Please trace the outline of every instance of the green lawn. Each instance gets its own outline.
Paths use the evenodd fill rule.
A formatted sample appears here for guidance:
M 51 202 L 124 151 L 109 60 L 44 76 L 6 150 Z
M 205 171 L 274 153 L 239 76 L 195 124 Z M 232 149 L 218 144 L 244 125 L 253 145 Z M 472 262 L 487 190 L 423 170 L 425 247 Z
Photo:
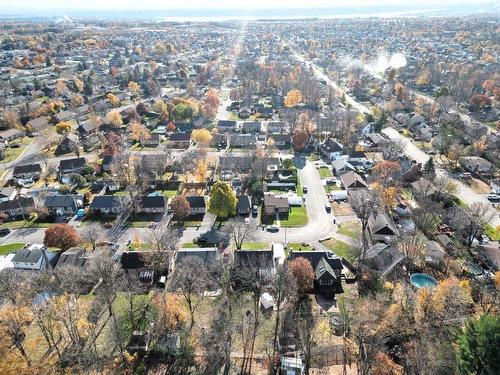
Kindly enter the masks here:
M 348 222 L 343 222 L 337 232 L 340 234 L 353 238 L 357 238 L 360 234 L 361 230 L 360 224 L 356 221 L 352 221 Z
M 11 221 L 0 224 L 0 228 L 18 229 L 23 228 L 46 228 L 55 223 L 40 222 L 36 220 L 17 220 L 15 221 Z
M 299 176 L 297 177 L 296 192 L 297 196 L 303 196 L 303 189 L 300 177 Z
M 201 225 L 202 223 L 201 219 L 200 221 L 186 221 L 182 222 L 183 226 L 186 227 L 197 227 Z
M 195 244 L 191 242 L 181 243 L 181 248 L 185 248 L 183 249 L 189 248 L 187 249 L 192 248 L 197 248 L 199 247 Z
M 333 177 L 333 175 L 329 168 L 327 167 L 320 167 L 318 171 L 321 178 L 324 179 L 328 178 Z
M 177 190 L 165 190 L 161 192 L 163 193 L 162 194 L 169 198 L 173 198 L 178 194 Z
M 308 223 L 308 218 L 306 208 L 305 206 L 297 207 L 290 207 L 290 211 L 287 219 L 285 220 L 281 220 L 280 222 L 282 227 L 297 227 L 304 226 Z
M 337 255 L 344 258 L 351 263 L 355 261 L 359 255 L 359 251 L 348 244 L 344 242 L 332 239 L 325 241 L 321 243 Z
M 324 189 L 327 194 L 333 191 L 338 191 L 343 190 L 335 184 L 332 185 L 324 185 Z
M 315 250 L 309 244 L 297 243 L 288 243 L 287 246 L 287 251 L 310 251 Z
M 150 249 L 151 245 L 151 244 L 143 242 L 139 243 L 136 243 L 132 242 L 132 243 L 128 245 L 129 252 L 130 251 L 145 251 Z
M 259 242 L 244 242 L 242 246 L 242 250 L 266 250 L 270 249 L 270 245 L 269 243 Z M 234 244 L 233 243 L 233 248 L 235 248 Z
M 500 226 L 494 227 L 491 225 L 487 225 L 485 228 L 485 232 L 491 240 L 496 241 L 500 241 Z
M 307 159 L 311 161 L 315 161 L 319 160 L 319 156 L 315 153 L 310 154 L 308 157 L 307 155 Z
M 0 255 L 3 255 L 11 253 L 22 248 L 26 244 L 22 243 L 11 243 L 13 244 L 0 245 Z

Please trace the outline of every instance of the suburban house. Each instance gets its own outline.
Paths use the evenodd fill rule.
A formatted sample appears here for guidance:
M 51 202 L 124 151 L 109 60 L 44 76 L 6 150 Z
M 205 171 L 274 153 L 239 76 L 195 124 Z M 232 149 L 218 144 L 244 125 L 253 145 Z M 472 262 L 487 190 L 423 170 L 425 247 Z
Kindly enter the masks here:
M 440 266 L 442 263 L 446 253 L 439 243 L 435 241 L 428 241 L 425 248 L 425 261 L 428 265 L 435 266 Z
M 356 162 L 365 165 L 369 163 L 368 159 L 366 156 L 365 152 L 361 151 L 354 150 L 349 153 L 349 160 L 352 162 Z
M 378 273 L 382 276 L 385 276 L 392 272 L 396 266 L 402 262 L 405 258 L 404 254 L 398 250 L 395 246 L 380 242 L 370 247 L 365 253 L 363 257 L 360 261 L 367 267 Z
M 15 199 L 15 198 L 17 195 L 17 190 L 13 188 L 2 188 L 0 191 L 0 202 L 3 202 Z
M 113 155 L 105 155 L 103 158 L 101 166 L 101 170 L 104 172 L 111 172 L 113 167 Z
M 341 282 L 343 275 L 344 266 L 342 258 L 336 256 L 333 252 L 324 250 L 326 251 L 292 251 L 290 255 L 291 260 L 301 257 L 309 261 L 315 273 L 314 287 L 314 291 L 319 293 L 325 297 L 330 299 L 334 298 L 335 294 L 343 293 Z
M 236 212 L 241 215 L 245 215 L 250 214 L 252 206 L 251 197 L 247 195 L 241 195 L 237 196 L 237 201 Z
M 219 157 L 219 169 L 221 173 L 228 172 L 232 175 L 234 172 L 243 173 L 249 172 L 252 167 L 253 159 L 251 156 L 233 155 L 224 155 Z
M 163 140 L 163 136 L 157 133 L 152 133 L 151 136 L 143 141 L 143 146 L 146 147 L 154 148 L 158 147 Z
M 186 198 L 188 201 L 190 205 L 191 209 L 191 215 L 196 215 L 205 214 L 207 209 L 205 196 L 187 196 Z
M 274 141 L 274 145 L 278 148 L 283 149 L 287 149 L 291 147 L 291 136 L 288 134 L 279 134 L 273 133 L 268 136 L 268 139 L 272 139 Z
M 282 121 L 269 121 L 267 125 L 267 131 L 269 135 L 274 134 L 272 135 L 279 134 L 285 134 L 289 133 L 290 127 L 286 122 Z
M 368 187 L 366 183 L 362 177 L 358 174 L 354 172 L 350 171 L 352 172 L 347 172 L 341 175 L 340 176 L 341 183 L 343 188 L 348 191 L 350 191 L 358 189 L 363 189 Z
M 247 107 L 243 107 L 238 110 L 238 114 L 239 118 L 244 119 L 245 119 L 249 118 L 252 113 L 251 109 Z
M 149 286 L 153 285 L 154 281 L 159 278 L 158 275 L 155 275 L 154 270 L 146 266 L 145 257 L 147 253 L 143 251 L 138 252 L 132 251 L 124 251 L 121 255 L 120 260 L 120 264 L 125 274 L 130 280 L 139 282 L 141 286 Z
M 262 132 L 261 131 L 261 122 L 259 121 L 245 121 L 247 122 L 243 122 L 241 131 L 242 131 L 243 134 L 248 134 L 253 133 L 253 134 Z
M 179 133 L 174 133 L 169 136 L 168 143 L 170 147 L 174 148 L 187 149 L 191 144 L 191 132 L 177 132 Z
M 38 117 L 27 122 L 26 127 L 32 132 L 38 132 L 48 127 L 49 123 L 46 117 Z
M 377 133 L 370 133 L 365 135 L 362 145 L 367 151 L 372 152 L 380 151 L 381 147 L 387 143 L 387 141 L 381 134 Z
M 9 129 L 2 131 L 0 131 L 0 140 L 3 141 L 12 141 L 12 140 L 20 138 L 24 136 L 24 132 L 21 131 L 17 129 L 11 128 L 13 129 Z
M 232 120 L 219 120 L 217 124 L 217 128 L 219 133 L 230 132 L 235 132 L 237 127 L 237 122 Z
M 475 173 L 484 177 L 489 177 L 493 175 L 493 171 L 494 169 L 492 163 L 483 158 L 476 156 L 469 156 L 467 157 L 463 157 L 459 158 L 459 162 L 463 168 L 472 173 Z
M 401 170 L 401 176 L 403 180 L 409 182 L 414 182 L 420 177 L 422 165 L 414 160 L 412 160 L 405 156 L 398 159 L 399 161 Z
M 75 158 L 63 160 L 60 161 L 58 169 L 60 177 L 61 180 L 65 175 L 69 175 L 75 173 L 79 173 L 83 168 L 86 164 L 86 159 L 82 157 L 78 158 Z
M 59 143 L 54 153 L 57 156 L 74 152 L 79 149 L 79 140 L 77 135 L 75 134 L 69 133 L 71 134 L 66 134 Z
M 35 203 L 33 197 L 18 197 L 12 200 L 4 201 L 0 201 L 0 212 L 6 214 L 10 217 L 14 217 L 27 216 L 33 211 L 35 207 Z
M 237 148 L 254 148 L 257 142 L 255 135 L 251 134 L 235 134 L 231 135 L 229 143 L 230 143 L 230 147 Z
M 89 208 L 91 213 L 98 215 L 100 214 L 105 215 L 118 215 L 123 209 L 127 202 L 126 201 L 125 197 L 108 195 L 101 196 L 95 196 L 91 203 Z
M 269 250 L 239 250 L 234 252 L 234 264 L 236 269 L 254 269 L 262 277 L 271 277 L 276 273 L 276 268 L 284 262 L 284 252 L 281 254 L 279 247 L 273 247 Z
M 60 255 L 55 267 L 58 268 L 70 267 L 83 268 L 90 264 L 89 260 L 96 258 L 93 256 L 89 258 L 89 253 L 82 247 L 74 247 L 65 251 Z
M 46 246 L 41 244 L 32 244 L 26 246 L 22 249 L 18 250 L 12 261 L 14 269 L 31 270 L 40 270 L 52 267 L 54 266 L 57 260 L 57 254 L 52 252 L 48 251 Z
M 496 272 L 496 271 L 500 270 L 500 247 L 498 241 L 497 242 L 493 242 L 485 244 L 481 244 L 477 246 L 477 250 L 479 258 L 483 264 L 484 264 L 492 270 Z
M 216 133 L 213 137 L 211 141 L 212 146 L 223 148 L 226 148 L 228 143 L 228 137 L 226 134 Z
M 34 181 L 38 180 L 43 172 L 42 167 L 38 164 L 27 164 L 25 165 L 19 165 L 14 168 L 13 173 L 13 177 L 15 180 L 22 179 L 30 179 Z
M 192 259 L 197 259 L 205 266 L 209 266 L 214 264 L 219 258 L 219 250 L 215 247 L 211 247 L 207 248 L 192 248 L 180 249 L 177 253 L 175 261 L 177 265 L 183 262 L 188 262 Z
M 167 198 L 163 195 L 158 195 L 156 196 L 144 196 L 140 197 L 139 205 L 137 211 L 138 213 L 153 214 L 158 213 L 162 213 L 162 214 L 166 212 L 168 207 L 167 202 Z
M 289 199 L 285 196 L 277 196 L 272 193 L 264 193 L 264 214 L 269 215 L 273 215 L 277 214 L 284 215 L 288 215 L 289 211 Z
M 45 200 L 45 206 L 51 214 L 60 216 L 65 215 L 72 215 L 76 214 L 77 210 L 83 206 L 83 195 L 61 195 L 57 194 L 55 195 L 47 196 Z
M 332 162 L 332 169 L 336 176 L 339 176 L 348 172 L 353 172 L 359 169 L 355 167 L 351 162 L 344 159 L 338 159 L 333 161 Z
M 330 160 L 334 160 L 340 157 L 343 153 L 343 145 L 337 142 L 330 138 L 329 137 L 320 147 L 320 151 L 322 155 Z
M 384 212 L 380 212 L 375 215 L 371 215 L 368 220 L 368 227 L 371 237 L 374 242 L 389 242 L 397 236 L 398 236 L 398 231 L 395 224 L 391 218 Z

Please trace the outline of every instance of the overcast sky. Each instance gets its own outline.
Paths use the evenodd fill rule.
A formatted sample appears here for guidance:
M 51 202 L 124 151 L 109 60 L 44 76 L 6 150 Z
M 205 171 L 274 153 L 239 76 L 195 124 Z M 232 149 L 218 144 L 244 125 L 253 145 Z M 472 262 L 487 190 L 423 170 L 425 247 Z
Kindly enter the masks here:
M 277 9 L 284 8 L 288 9 L 295 8 L 312 8 L 382 6 L 390 5 L 407 7 L 413 3 L 406 0 L 291 0 L 20 0 L 16 1 L 8 0 L 0 0 L 0 9 L 6 10 L 11 9 L 41 10 L 50 11 L 57 10 L 63 12 L 67 10 L 147 10 L 188 9 L 261 9 L 272 8 Z M 414 0 L 414 5 L 436 8 L 442 5 L 491 3 L 495 0 Z

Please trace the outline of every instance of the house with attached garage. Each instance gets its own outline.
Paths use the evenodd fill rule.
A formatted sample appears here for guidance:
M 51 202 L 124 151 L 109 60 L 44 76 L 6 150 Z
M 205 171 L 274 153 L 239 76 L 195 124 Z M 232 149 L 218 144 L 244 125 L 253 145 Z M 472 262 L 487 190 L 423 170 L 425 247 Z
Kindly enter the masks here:
M 35 270 L 39 271 L 43 269 L 49 269 L 55 266 L 58 258 L 57 254 L 52 252 L 48 251 L 46 246 L 41 244 L 32 244 L 24 247 L 16 252 L 16 254 L 12 260 L 15 269 L 26 270 Z
M 89 208 L 91 213 L 97 215 L 117 215 L 121 213 L 125 208 L 128 204 L 128 199 L 123 196 L 119 196 L 106 195 L 102 196 L 95 196 Z
M 291 147 L 291 136 L 288 134 L 281 134 L 273 133 L 268 136 L 268 140 L 272 139 L 274 141 L 274 145 L 278 148 L 283 149 L 287 149 Z
M 47 196 L 45 200 L 45 206 L 51 214 L 59 216 L 68 215 L 74 215 L 83 205 L 83 195 L 63 195 L 57 194 L 55 195 Z
M 12 200 L 17 196 L 17 190 L 13 188 L 2 188 L 0 191 L 0 202 L 2 202 Z
M 188 201 L 190 205 L 191 209 L 191 215 L 196 215 L 205 214 L 207 209 L 205 196 L 200 196 L 194 195 L 196 196 L 187 196 L 186 198 Z
M 6 214 L 10 217 L 27 217 L 35 208 L 35 203 L 33 197 L 17 197 L 12 200 L 4 201 L 0 202 L 0 212 Z
M 476 156 L 468 156 L 466 157 L 460 157 L 459 162 L 463 168 L 472 173 L 474 173 L 483 177 L 492 177 L 494 170 L 493 164 L 483 158 Z
M 261 122 L 259 121 L 245 121 L 247 122 L 243 122 L 241 130 L 243 134 L 253 134 L 260 133 L 262 128 Z
M 229 143 L 231 148 L 253 148 L 256 146 L 257 140 L 255 135 L 251 134 L 234 134 L 230 136 L 230 141 Z
M 3 141 L 11 141 L 20 138 L 24 136 L 24 132 L 21 131 L 17 129 L 9 129 L 0 132 L 0 140 Z
M 14 180 L 23 179 L 30 179 L 34 181 L 38 180 L 42 174 L 43 170 L 40 164 L 27 164 L 25 165 L 19 165 L 14 168 L 13 172 L 13 176 Z
M 344 154 L 343 149 L 343 145 L 337 142 L 331 138 L 328 138 L 324 143 L 320 145 L 320 151 L 322 155 L 326 158 L 330 160 L 335 160 L 339 158 L 340 158 L 340 156 Z
M 39 132 L 49 127 L 49 123 L 47 118 L 45 117 L 38 117 L 27 122 L 26 126 L 29 130 L 31 132 L 36 133 L 34 132 Z
M 252 206 L 251 197 L 247 195 L 241 195 L 237 196 L 237 201 L 236 212 L 241 215 L 248 215 L 251 211 Z
M 217 129 L 219 133 L 231 132 L 235 132 L 237 129 L 237 122 L 232 120 L 219 120 L 217 123 Z
M 170 135 L 168 141 L 168 145 L 173 148 L 182 149 L 186 149 L 190 147 L 191 143 L 191 132 L 177 132 L 179 133 L 174 133 Z
M 80 158 L 75 158 L 63 160 L 60 161 L 58 169 L 59 175 L 59 179 L 61 180 L 66 177 L 74 173 L 78 173 L 81 172 L 83 168 L 86 164 L 86 159 L 82 157 Z
M 138 213 L 151 214 L 155 214 L 160 213 L 162 214 L 166 212 L 168 207 L 167 202 L 167 198 L 163 195 L 151 196 L 147 195 L 145 196 L 141 196 L 137 210 Z
M 289 205 L 289 199 L 285 196 L 277 196 L 272 193 L 264 193 L 264 214 L 269 215 L 273 215 L 277 214 L 282 215 L 288 215 L 290 206 Z

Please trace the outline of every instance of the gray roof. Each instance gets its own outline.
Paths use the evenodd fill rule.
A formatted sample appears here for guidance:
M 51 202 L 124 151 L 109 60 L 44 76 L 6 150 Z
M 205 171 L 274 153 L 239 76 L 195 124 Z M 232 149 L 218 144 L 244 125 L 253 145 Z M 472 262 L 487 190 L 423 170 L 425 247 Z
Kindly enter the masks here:
M 40 249 L 31 249 L 27 248 L 25 249 L 21 249 L 16 252 L 16 254 L 12 260 L 12 262 L 19 263 L 21 262 L 34 264 L 38 262 L 43 255 L 43 251 Z
M 105 195 L 103 196 L 95 196 L 90 206 L 91 209 L 116 208 L 120 207 L 123 205 L 123 201 L 122 197 L 117 196 Z
M 72 207 L 76 208 L 79 206 L 78 201 L 83 202 L 83 195 L 52 195 L 46 197 L 45 201 L 45 205 L 47 208 L 68 207 Z

